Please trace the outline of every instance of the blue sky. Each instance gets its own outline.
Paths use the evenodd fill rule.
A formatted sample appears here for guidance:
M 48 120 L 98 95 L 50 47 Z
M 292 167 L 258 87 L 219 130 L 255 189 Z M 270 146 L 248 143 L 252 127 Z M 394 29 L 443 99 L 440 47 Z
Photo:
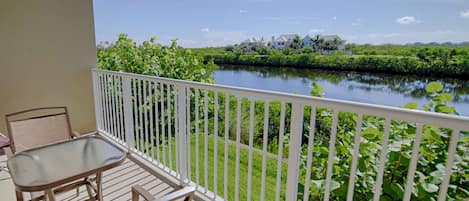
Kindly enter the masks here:
M 185 47 L 194 47 L 217 46 L 238 43 L 250 37 L 263 37 L 269 40 L 272 36 L 285 33 L 310 34 L 337 34 L 349 42 L 378 44 L 389 43 L 465 41 L 469 41 L 469 0 L 345 0 L 341 1 L 333 0 L 229 0 L 174 0 L 170 1 L 144 0 L 94 0 L 94 9 L 96 33 L 96 41 L 115 41 L 119 33 L 127 33 L 132 38 L 140 42 L 154 36 L 161 42 L 166 44 L 172 39 L 177 38 L 179 44 Z

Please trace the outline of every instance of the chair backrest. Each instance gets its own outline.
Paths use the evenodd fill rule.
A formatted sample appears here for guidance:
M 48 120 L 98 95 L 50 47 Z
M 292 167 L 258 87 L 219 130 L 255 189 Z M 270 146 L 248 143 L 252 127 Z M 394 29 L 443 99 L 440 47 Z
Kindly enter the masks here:
M 46 108 L 39 108 L 22 111 L 6 115 L 6 121 L 11 150 L 14 153 L 25 150 L 64 140 L 71 139 L 72 133 L 67 108 L 65 107 L 48 107 Z

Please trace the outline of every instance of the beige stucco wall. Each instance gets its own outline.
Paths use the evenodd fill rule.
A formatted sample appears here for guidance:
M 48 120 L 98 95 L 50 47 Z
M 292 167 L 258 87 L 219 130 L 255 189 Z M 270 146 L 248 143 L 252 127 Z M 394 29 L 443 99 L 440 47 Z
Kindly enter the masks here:
M 95 130 L 94 113 L 92 91 L 91 70 L 96 64 L 96 52 L 92 0 L 1 0 L 0 11 L 0 132 L 5 132 L 4 114 L 36 107 L 55 106 L 68 106 L 71 117 L 72 128 L 80 132 L 87 132 Z

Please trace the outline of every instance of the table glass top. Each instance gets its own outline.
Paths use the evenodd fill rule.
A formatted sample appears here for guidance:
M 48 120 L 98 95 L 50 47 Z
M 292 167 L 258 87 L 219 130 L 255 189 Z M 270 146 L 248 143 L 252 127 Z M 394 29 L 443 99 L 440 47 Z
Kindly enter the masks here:
M 125 156 L 125 151 L 101 137 L 92 136 L 78 138 L 71 140 L 32 149 L 17 153 L 8 160 L 8 165 L 13 180 L 16 185 L 23 186 L 36 186 L 45 185 L 88 172 L 91 172 L 108 165 L 121 162 Z

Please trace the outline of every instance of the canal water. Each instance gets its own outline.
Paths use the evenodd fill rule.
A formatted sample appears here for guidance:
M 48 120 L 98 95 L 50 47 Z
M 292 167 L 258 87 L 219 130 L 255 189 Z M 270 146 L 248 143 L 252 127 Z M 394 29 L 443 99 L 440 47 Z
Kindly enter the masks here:
M 444 86 L 444 90 L 454 96 L 454 101 L 447 105 L 456 106 L 456 110 L 460 115 L 469 116 L 469 80 L 464 80 L 448 78 L 434 78 L 404 75 L 398 75 L 345 71 L 329 71 L 313 69 L 302 69 L 283 67 L 270 67 L 236 66 L 222 65 L 215 72 L 214 77 L 217 84 L 251 88 L 284 92 L 306 95 L 310 95 L 313 83 L 318 84 L 324 88 L 324 96 L 328 98 L 383 105 L 402 107 L 409 102 L 418 102 L 419 108 L 430 101 L 430 97 L 425 93 L 425 86 L 432 81 L 440 81 Z

